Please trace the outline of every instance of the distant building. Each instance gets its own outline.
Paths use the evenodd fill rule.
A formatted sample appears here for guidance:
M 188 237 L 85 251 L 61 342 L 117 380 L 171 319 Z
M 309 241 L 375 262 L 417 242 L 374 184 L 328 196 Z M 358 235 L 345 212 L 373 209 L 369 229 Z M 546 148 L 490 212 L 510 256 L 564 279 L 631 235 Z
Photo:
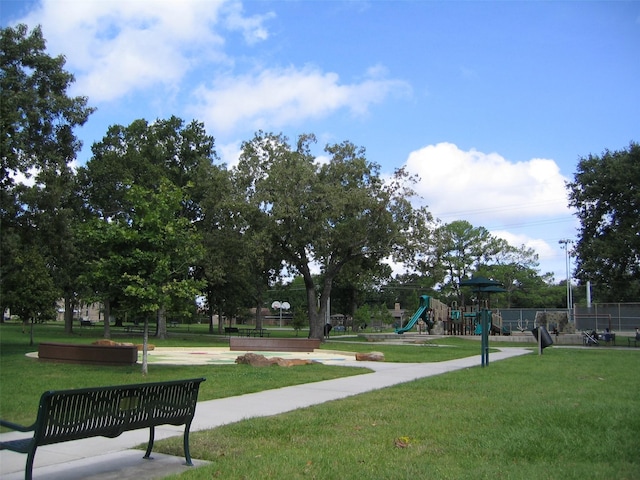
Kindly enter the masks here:
M 73 317 L 74 321 L 90 321 L 92 324 L 104 321 L 103 314 L 102 304 L 97 302 L 88 304 L 83 303 L 77 306 L 76 307 L 73 312 Z M 56 305 L 56 320 L 60 321 L 64 321 L 65 307 L 64 299 L 59 299 Z

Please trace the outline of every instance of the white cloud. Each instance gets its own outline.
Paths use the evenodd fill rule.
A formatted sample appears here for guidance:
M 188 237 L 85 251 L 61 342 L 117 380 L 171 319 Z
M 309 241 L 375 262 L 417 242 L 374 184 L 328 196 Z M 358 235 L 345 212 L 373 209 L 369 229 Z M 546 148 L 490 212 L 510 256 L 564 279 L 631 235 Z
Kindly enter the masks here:
M 202 86 L 195 92 L 199 104 L 193 107 L 195 117 L 203 119 L 209 128 L 215 131 L 228 131 L 239 125 L 253 129 L 273 128 L 297 123 L 307 119 L 322 118 L 343 108 L 350 110 L 354 115 L 366 114 L 370 105 L 380 102 L 389 95 L 395 93 L 405 94 L 409 89 L 405 82 L 370 76 L 358 83 L 347 84 L 341 83 L 338 74 L 330 72 L 324 72 L 312 67 L 298 68 L 290 67 L 279 69 L 267 69 L 258 73 L 239 76 L 221 76 L 212 81 L 212 87 Z
M 276 16 L 272 12 L 262 15 L 256 15 L 252 17 L 247 17 L 243 15 L 243 8 L 241 2 L 231 2 L 226 10 L 226 25 L 229 30 L 240 30 L 243 34 L 245 40 L 249 45 L 266 40 L 269 36 L 269 32 L 263 25 L 265 21 Z
M 41 24 L 51 52 L 63 52 L 67 59 L 67 67 L 76 73 L 75 91 L 90 97 L 92 102 L 110 101 L 153 86 L 163 85 L 170 88 L 183 79 L 196 64 L 210 62 L 225 62 L 223 29 L 241 30 L 245 38 L 252 43 L 268 37 L 263 23 L 270 15 L 243 17 L 241 5 L 235 1 L 196 0 L 168 1 L 131 1 L 127 0 L 89 1 L 43 0 L 39 8 L 20 21 L 32 25 Z
M 25 173 L 18 171 L 10 171 L 8 174 L 9 178 L 11 178 L 15 184 L 21 184 L 30 187 L 34 186 L 36 177 L 39 171 L 36 167 L 32 167 Z
M 227 168 L 231 169 L 237 166 L 241 153 L 240 141 L 233 142 L 224 144 L 216 146 L 216 150 L 222 162 L 226 164 Z
M 493 236 L 504 239 L 511 245 L 517 247 L 524 245 L 525 247 L 533 249 L 538 255 L 540 259 L 545 259 L 556 258 L 558 254 L 557 252 L 558 248 L 557 245 L 552 246 L 545 240 L 537 238 L 533 238 L 526 234 L 518 234 L 504 230 L 490 231 Z
M 495 152 L 487 154 L 473 149 L 465 152 L 452 143 L 440 143 L 435 145 L 430 145 L 410 153 L 406 165 L 408 172 L 419 175 L 421 179 L 416 189 L 432 214 L 446 223 L 461 219 L 469 221 L 472 225 L 489 229 L 493 235 L 504 239 L 516 247 L 525 246 L 532 249 L 538 254 L 542 273 L 552 271 L 557 278 L 564 278 L 564 256 L 557 243 L 560 235 L 571 236 L 576 227 L 576 220 L 567 206 L 566 178 L 560 173 L 558 165 L 553 160 L 536 158 L 523 162 L 511 162 Z
M 433 214 L 447 223 L 459 219 L 467 219 L 474 225 L 487 227 L 501 223 L 521 221 L 526 218 L 557 217 L 570 214 L 567 204 L 566 180 L 555 161 L 548 159 L 534 159 L 524 162 L 511 162 L 496 153 L 487 154 L 474 150 L 464 151 L 450 143 L 438 143 L 410 153 L 407 162 L 407 169 L 421 178 L 417 190 Z

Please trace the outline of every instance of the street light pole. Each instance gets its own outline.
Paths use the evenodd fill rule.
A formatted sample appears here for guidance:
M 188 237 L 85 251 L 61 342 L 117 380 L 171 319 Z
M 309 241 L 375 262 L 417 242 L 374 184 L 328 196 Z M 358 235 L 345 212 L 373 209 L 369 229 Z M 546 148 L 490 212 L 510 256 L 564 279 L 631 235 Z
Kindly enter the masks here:
M 572 295 L 570 276 L 570 260 L 569 249 L 568 245 L 572 243 L 572 240 L 568 239 L 562 239 L 558 242 L 565 251 L 566 269 L 566 294 L 567 302 L 568 318 L 569 324 L 571 321 Z
M 291 305 L 287 302 L 274 301 L 271 306 L 274 309 L 279 309 L 279 325 L 282 329 L 282 310 L 289 310 Z

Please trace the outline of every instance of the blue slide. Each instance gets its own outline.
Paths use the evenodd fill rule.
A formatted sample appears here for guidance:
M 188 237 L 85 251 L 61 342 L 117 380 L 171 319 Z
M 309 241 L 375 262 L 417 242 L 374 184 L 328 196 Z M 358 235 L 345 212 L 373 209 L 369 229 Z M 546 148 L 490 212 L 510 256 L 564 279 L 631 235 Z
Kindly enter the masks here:
M 420 303 L 419 307 L 408 323 L 404 327 L 396 329 L 394 333 L 401 334 L 412 329 L 419 320 L 421 318 L 426 317 L 426 312 L 429 307 L 430 303 L 430 297 L 426 295 L 422 295 L 420 298 Z

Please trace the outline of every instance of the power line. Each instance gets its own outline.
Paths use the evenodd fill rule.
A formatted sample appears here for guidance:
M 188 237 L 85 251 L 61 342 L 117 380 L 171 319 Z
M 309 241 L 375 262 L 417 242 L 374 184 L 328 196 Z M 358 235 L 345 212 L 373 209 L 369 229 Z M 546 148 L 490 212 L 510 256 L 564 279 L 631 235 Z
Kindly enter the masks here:
M 530 209 L 532 207 L 548 205 L 557 205 L 559 201 L 558 199 L 554 200 L 550 200 L 542 202 L 531 203 L 513 204 L 491 207 L 481 208 L 477 209 L 446 212 L 438 214 L 432 212 L 435 217 L 440 218 L 455 217 L 479 214 L 484 213 L 490 213 L 513 210 L 521 210 L 524 208 Z M 562 200 L 566 202 L 566 199 Z

